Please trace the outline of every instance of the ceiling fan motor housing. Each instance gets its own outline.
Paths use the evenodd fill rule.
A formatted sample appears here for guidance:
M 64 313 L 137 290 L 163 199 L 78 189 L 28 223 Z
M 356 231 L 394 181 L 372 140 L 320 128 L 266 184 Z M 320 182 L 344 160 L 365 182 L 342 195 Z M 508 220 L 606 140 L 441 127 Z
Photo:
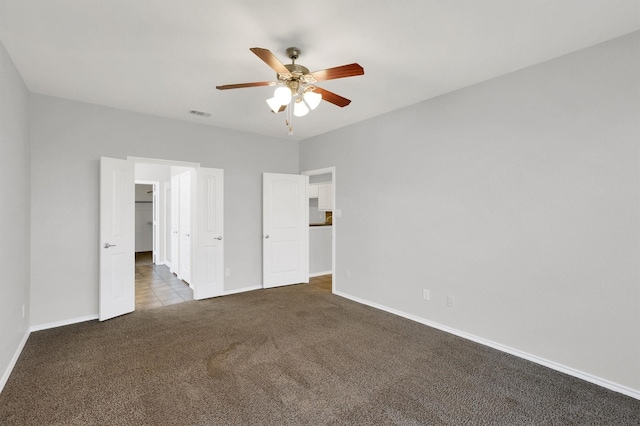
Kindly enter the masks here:
M 290 47 L 286 49 L 286 53 L 289 58 L 294 62 L 300 56 L 301 52 L 301 50 L 295 47 Z

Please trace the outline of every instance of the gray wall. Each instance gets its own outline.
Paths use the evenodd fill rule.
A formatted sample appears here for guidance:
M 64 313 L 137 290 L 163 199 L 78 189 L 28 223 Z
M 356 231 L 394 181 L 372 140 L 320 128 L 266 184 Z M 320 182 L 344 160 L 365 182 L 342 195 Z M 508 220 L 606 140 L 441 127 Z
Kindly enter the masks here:
M 221 129 L 40 95 L 31 95 L 32 187 L 32 236 L 31 299 L 32 307 L 31 326 L 96 315 L 98 311 L 98 244 L 99 158 L 103 156 L 122 158 L 130 156 L 197 162 L 203 166 L 225 169 L 225 267 L 231 268 L 231 276 L 225 278 L 225 290 L 232 290 L 261 284 L 262 266 L 261 234 L 262 216 L 262 172 L 298 173 L 298 143 L 285 139 L 277 139 Z
M 337 264 L 335 284 L 339 292 L 393 309 L 640 391 L 640 156 L 639 33 L 633 34 L 302 142 L 300 171 L 336 166 L 337 204 L 343 215 L 336 220 Z M 431 301 L 422 300 L 422 289 L 430 289 Z M 455 296 L 455 307 L 447 307 L 447 295 Z
M 0 270 L 2 274 L 0 281 L 0 390 L 5 383 L 7 370 L 22 341 L 28 332 L 29 318 L 29 255 L 30 233 L 30 186 L 29 129 L 28 123 L 29 109 L 29 95 L 28 90 L 1 42 L 0 45 L 0 210 L 0 235 L 2 239 L 0 246 Z M 25 305 L 25 317 L 23 318 L 22 309 Z
M 327 273 L 331 273 L 332 267 L 332 227 L 328 226 L 314 226 L 309 229 L 309 274 Z

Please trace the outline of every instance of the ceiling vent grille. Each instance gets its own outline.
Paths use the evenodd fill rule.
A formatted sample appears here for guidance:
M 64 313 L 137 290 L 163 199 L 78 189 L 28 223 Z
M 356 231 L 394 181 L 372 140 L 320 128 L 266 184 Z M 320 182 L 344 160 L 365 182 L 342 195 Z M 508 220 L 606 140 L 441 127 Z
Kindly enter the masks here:
M 211 115 L 210 113 L 194 110 L 190 110 L 189 113 L 195 115 L 203 117 L 210 117 Z

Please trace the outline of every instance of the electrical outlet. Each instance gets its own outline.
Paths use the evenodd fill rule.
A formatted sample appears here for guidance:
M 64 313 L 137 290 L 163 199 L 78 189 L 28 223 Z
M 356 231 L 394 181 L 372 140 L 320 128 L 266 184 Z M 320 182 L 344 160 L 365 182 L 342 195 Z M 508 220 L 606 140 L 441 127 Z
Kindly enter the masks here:
M 450 295 L 448 295 L 447 298 L 447 306 L 450 307 L 454 307 L 455 305 L 455 301 L 454 296 Z
M 430 291 L 427 289 L 423 289 L 423 299 L 426 300 L 430 300 Z
M 228 277 L 231 275 L 231 271 L 230 268 L 226 268 L 225 271 L 225 276 Z
M 345 274 L 347 278 L 351 278 L 351 273 L 350 269 L 346 269 L 346 270 Z

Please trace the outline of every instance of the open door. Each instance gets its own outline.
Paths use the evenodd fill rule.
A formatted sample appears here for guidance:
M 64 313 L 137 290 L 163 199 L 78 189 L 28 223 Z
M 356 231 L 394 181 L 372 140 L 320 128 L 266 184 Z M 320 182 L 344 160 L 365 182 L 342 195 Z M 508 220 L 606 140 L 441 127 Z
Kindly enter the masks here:
M 135 269 L 134 238 L 135 233 L 134 224 L 134 193 L 135 189 L 134 180 L 134 163 L 125 160 L 101 157 L 100 180 L 100 231 L 99 320 L 102 321 L 134 311 L 135 307 L 135 285 L 134 281 Z
M 223 169 L 197 168 L 195 175 L 195 195 L 196 199 L 195 208 L 195 238 L 193 250 L 193 271 L 192 275 L 194 286 L 194 299 L 198 300 L 211 297 L 222 295 L 224 290 L 223 282 L 224 278 L 224 251 L 223 228 L 224 221 L 223 196 L 224 187 L 223 180 Z
M 179 268 L 179 194 L 180 190 L 179 185 L 179 175 L 173 175 L 171 178 L 171 204 L 170 208 L 171 214 L 170 213 L 171 221 L 171 263 L 170 272 L 174 273 L 178 276 Z
M 192 171 L 188 170 L 179 174 L 179 260 L 178 277 L 184 281 L 191 285 L 191 267 L 192 261 L 191 254 L 192 240 L 191 236 L 192 232 L 191 228 L 192 226 Z
M 268 288 L 291 284 L 309 282 L 308 273 L 308 240 L 309 236 L 308 215 L 308 198 L 307 194 L 308 176 L 283 174 L 263 173 L 263 287 Z

